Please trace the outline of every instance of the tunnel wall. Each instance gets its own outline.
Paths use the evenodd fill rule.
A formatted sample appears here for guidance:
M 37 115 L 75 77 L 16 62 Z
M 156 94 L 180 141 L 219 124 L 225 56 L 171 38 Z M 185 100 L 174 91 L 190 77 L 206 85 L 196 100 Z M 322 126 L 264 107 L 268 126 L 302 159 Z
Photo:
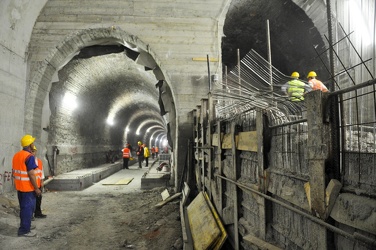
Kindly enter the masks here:
M 221 218 L 229 237 L 227 242 L 233 249 L 262 249 L 266 244 L 283 249 L 372 249 L 376 238 L 375 223 L 376 200 L 374 184 L 376 176 L 373 170 L 376 158 L 375 145 L 368 144 L 370 134 L 364 133 L 355 136 L 368 147 L 357 147 L 348 141 L 344 144 L 346 153 L 342 167 L 345 170 L 338 179 L 331 179 L 331 165 L 327 163 L 331 147 L 332 130 L 324 114 L 327 107 L 328 94 L 316 91 L 306 94 L 307 111 L 292 124 L 276 119 L 266 111 L 249 111 L 228 120 L 211 120 L 205 115 L 211 111 L 208 107 L 196 110 L 194 118 L 195 151 L 193 155 L 195 164 L 190 165 L 195 175 L 190 179 L 185 179 L 193 190 L 207 192 Z M 304 117 L 307 121 L 298 121 Z M 354 150 L 346 151 L 350 146 Z M 372 146 L 372 153 L 368 152 Z M 200 107 L 205 105 L 202 101 Z
M 1 88 L 0 95 L 0 140 L 2 145 L 0 151 L 0 193 L 12 191 L 13 189 L 11 174 L 12 164 L 12 157 L 17 151 L 21 150 L 20 140 L 24 134 L 24 122 L 25 100 L 28 91 L 26 86 L 27 78 L 28 66 L 26 62 L 28 55 L 28 44 L 33 27 L 34 22 L 30 22 L 30 20 L 35 20 L 46 1 L 46 0 L 36 1 L 19 1 L 5 0 L 0 2 L 0 84 Z

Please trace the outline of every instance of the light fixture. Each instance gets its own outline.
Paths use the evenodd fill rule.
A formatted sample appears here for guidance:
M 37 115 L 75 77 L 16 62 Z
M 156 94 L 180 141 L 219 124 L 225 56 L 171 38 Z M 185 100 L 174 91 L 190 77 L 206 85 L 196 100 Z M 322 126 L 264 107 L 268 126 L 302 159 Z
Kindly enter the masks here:
M 111 126 L 115 125 L 114 124 L 114 120 L 111 118 L 107 118 L 106 123 Z
M 76 103 L 77 95 L 76 97 L 73 93 L 67 92 L 66 92 L 63 99 L 63 107 L 69 110 L 74 110 L 77 106 L 77 101 Z

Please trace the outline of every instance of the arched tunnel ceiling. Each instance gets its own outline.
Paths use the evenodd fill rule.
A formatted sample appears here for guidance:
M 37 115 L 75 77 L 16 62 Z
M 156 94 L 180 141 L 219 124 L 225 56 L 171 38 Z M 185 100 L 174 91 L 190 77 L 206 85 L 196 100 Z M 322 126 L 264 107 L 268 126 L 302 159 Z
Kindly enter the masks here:
M 150 124 L 165 127 L 163 119 L 160 115 L 158 100 L 158 89 L 154 86 L 157 81 L 153 73 L 135 62 L 129 57 L 134 57 L 134 54 L 129 56 L 129 52 L 123 46 L 93 46 L 84 49 L 59 71 L 59 82 L 54 83 L 50 92 L 50 102 L 51 110 L 54 110 L 53 105 L 60 105 L 56 98 L 62 97 L 66 92 L 73 93 L 77 98 L 77 108 L 74 112 L 76 117 L 80 120 L 83 135 L 85 133 L 85 129 L 93 123 L 98 123 L 102 125 L 97 127 L 103 129 L 108 126 L 107 121 L 112 121 L 111 130 L 120 130 L 114 134 L 121 135 L 127 127 L 131 129 L 130 134 L 135 132 L 143 121 L 148 120 Z M 143 126 L 142 131 L 145 132 L 148 127 Z

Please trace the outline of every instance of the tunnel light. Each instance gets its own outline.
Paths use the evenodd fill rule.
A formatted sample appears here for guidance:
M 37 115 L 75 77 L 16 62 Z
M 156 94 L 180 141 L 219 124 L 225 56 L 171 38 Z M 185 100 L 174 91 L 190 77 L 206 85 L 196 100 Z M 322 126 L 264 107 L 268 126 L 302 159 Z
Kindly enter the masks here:
M 115 125 L 114 124 L 114 122 L 113 118 L 107 118 L 106 123 L 111 126 Z
M 354 24 L 355 30 L 360 31 L 359 35 L 361 38 L 364 45 L 370 45 L 372 41 L 371 38 L 369 29 L 370 25 L 370 20 L 367 24 L 366 18 L 366 14 L 362 12 L 358 2 L 359 1 L 353 0 L 349 2 L 350 13 L 351 12 L 352 12 L 354 19 Z
M 168 143 L 167 139 L 164 139 L 163 142 L 163 146 L 166 147 Z
M 77 101 L 76 103 L 77 96 L 76 96 L 73 94 L 69 92 L 66 92 L 63 99 L 63 107 L 69 110 L 73 110 L 77 108 Z

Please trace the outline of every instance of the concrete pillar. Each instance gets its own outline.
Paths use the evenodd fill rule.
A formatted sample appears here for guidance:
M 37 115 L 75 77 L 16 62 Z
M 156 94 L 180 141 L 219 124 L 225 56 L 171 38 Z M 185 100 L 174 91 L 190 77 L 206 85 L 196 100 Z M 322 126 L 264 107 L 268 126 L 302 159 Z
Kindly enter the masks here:
M 323 93 L 320 91 L 312 91 L 306 95 L 307 114 L 308 130 L 308 144 L 307 142 L 309 172 L 310 182 L 309 180 L 310 188 L 311 211 L 317 216 L 321 218 L 325 218 L 325 191 L 326 187 L 325 178 L 325 160 L 328 158 L 330 145 L 330 135 L 329 124 L 324 124 L 324 114 L 326 106 L 325 105 L 328 98 L 328 94 Z

